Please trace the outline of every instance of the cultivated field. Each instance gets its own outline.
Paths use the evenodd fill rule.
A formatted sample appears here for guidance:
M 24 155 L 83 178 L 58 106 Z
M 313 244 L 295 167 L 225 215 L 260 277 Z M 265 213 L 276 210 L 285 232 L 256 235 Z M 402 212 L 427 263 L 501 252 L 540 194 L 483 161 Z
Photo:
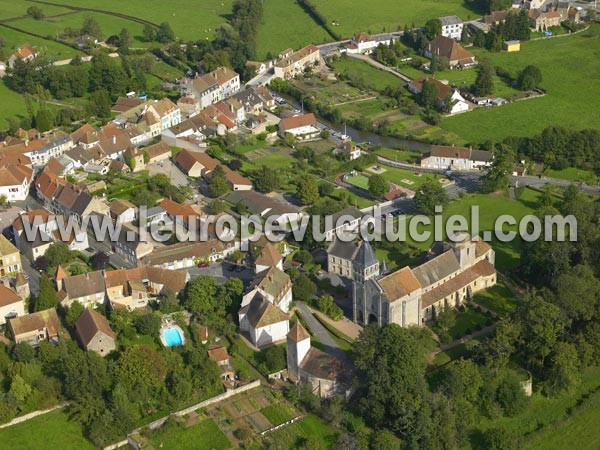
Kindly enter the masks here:
M 597 56 L 600 51 L 600 26 L 594 25 L 591 29 L 573 36 L 523 43 L 521 53 L 491 53 L 484 51 L 476 51 L 477 56 L 489 58 L 495 66 L 500 66 L 508 70 L 514 75 L 528 64 L 535 64 L 541 69 L 543 77 L 542 86 L 548 92 L 545 97 L 517 102 L 496 108 L 479 109 L 469 113 L 447 118 L 442 121 L 442 127 L 457 134 L 470 142 L 481 142 L 498 139 L 508 136 L 529 136 L 541 132 L 545 127 L 556 125 L 578 129 L 589 127 L 598 129 L 600 122 L 600 112 L 596 101 L 600 87 L 600 60 Z

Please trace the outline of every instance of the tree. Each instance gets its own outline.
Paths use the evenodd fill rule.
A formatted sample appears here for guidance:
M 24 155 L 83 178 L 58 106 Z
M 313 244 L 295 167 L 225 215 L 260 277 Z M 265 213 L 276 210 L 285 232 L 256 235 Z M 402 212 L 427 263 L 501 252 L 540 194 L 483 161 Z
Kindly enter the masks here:
M 439 89 L 437 85 L 432 82 L 424 81 L 422 87 L 420 95 L 420 102 L 425 108 L 430 109 L 435 109 L 437 103 L 439 99 Z
M 36 6 L 32 6 L 27 9 L 27 14 L 36 20 L 39 20 L 45 17 L 44 13 L 41 8 L 40 8 Z
M 477 402 L 480 388 L 483 386 L 483 379 L 477 365 L 471 360 L 466 360 L 462 358 L 447 366 L 442 384 L 444 389 L 451 397 L 456 399 L 463 398 L 472 403 Z
M 90 35 L 101 40 L 102 36 L 102 31 L 100 25 L 92 16 L 88 16 L 84 18 L 83 24 L 81 30 L 81 35 Z
M 146 388 L 150 392 L 158 390 L 163 386 L 168 370 L 165 360 L 157 351 L 146 345 L 127 347 L 124 352 L 120 355 L 115 368 L 115 376 L 124 386 L 127 390 L 132 390 L 138 387 Z
M 373 431 L 371 436 L 369 448 L 372 450 L 400 450 L 402 447 L 402 443 L 390 430 L 384 429 Z
M 480 64 L 473 88 L 475 95 L 480 96 L 487 96 L 493 94 L 493 70 L 491 65 L 485 61 Z
M 378 199 L 382 197 L 388 190 L 388 182 L 380 174 L 374 174 L 369 177 L 368 182 L 368 189 L 373 198 Z
M 461 43 L 464 44 L 468 44 L 470 40 L 468 31 L 468 27 L 464 26 L 463 27 L 461 34 Z
M 450 331 L 456 322 L 456 314 L 452 307 L 446 307 L 440 310 L 436 315 L 435 319 L 436 321 L 435 328 L 439 335 L 442 341 L 447 343 L 451 342 L 452 338 L 450 334 Z
M 274 346 L 264 350 L 264 360 L 267 368 L 270 373 L 280 370 L 286 367 L 286 360 L 284 348 L 280 346 Z
M 143 40 L 146 42 L 151 42 L 155 40 L 156 38 L 156 31 L 155 27 L 149 24 L 145 24 L 143 28 Z
M 592 268 L 587 265 L 578 265 L 561 274 L 555 278 L 553 283 L 555 292 L 552 302 L 558 305 L 565 313 L 569 319 L 576 321 L 590 321 L 597 310 L 598 300 L 600 296 L 600 282 L 595 276 Z
M 307 205 L 312 204 L 318 201 L 319 197 L 318 185 L 316 181 L 315 177 L 308 174 L 303 174 L 298 178 L 296 182 L 297 188 L 297 195 L 300 201 L 303 205 Z
M 45 107 L 42 107 L 37 113 L 35 117 L 34 124 L 37 129 L 41 132 L 45 132 L 51 130 L 54 125 L 54 119 L 53 115 L 51 111 Z
M 160 300 L 160 312 L 167 314 L 172 313 L 180 310 L 181 307 L 177 298 L 176 292 L 171 288 L 167 288 L 167 289 L 164 295 Z
M 225 211 L 227 207 L 226 203 L 224 201 L 216 199 L 211 201 L 208 206 L 209 206 L 209 210 L 211 214 L 216 215 L 221 213 Z
M 109 262 L 109 256 L 105 253 L 101 251 L 100 251 L 96 253 L 90 258 L 90 262 L 91 264 L 93 269 L 97 270 L 101 270 L 106 268 L 106 266 Z
M 142 314 L 136 317 L 134 321 L 135 326 L 137 330 L 140 334 L 151 336 L 158 336 L 160 330 L 161 324 L 161 320 L 160 316 L 150 312 L 148 313 Z
M 65 321 L 69 327 L 73 327 L 75 323 L 79 318 L 85 309 L 82 304 L 78 301 L 74 301 L 68 309 L 66 314 Z
M 164 22 L 160 24 L 159 28 L 156 33 L 156 38 L 159 42 L 163 43 L 167 43 L 171 42 L 175 40 L 175 36 L 173 31 L 171 27 L 168 22 Z
M 577 350 L 574 344 L 564 342 L 560 342 L 556 345 L 551 361 L 552 365 L 549 372 L 548 383 L 549 392 L 556 393 L 562 391 L 570 391 L 579 384 L 581 380 L 580 373 L 581 368 Z
M 542 80 L 542 75 L 541 71 L 537 66 L 533 65 L 527 65 L 520 73 L 517 82 L 519 89 L 526 91 L 527 90 L 532 90 L 538 88 Z
M 421 186 L 417 191 L 414 197 L 415 206 L 420 213 L 427 215 L 435 215 L 435 206 L 445 206 L 449 200 L 447 193 L 436 179 L 431 178 L 421 185 Z
M 20 403 L 24 402 L 27 397 L 31 394 L 32 388 L 21 376 L 17 374 L 13 378 L 11 382 L 9 392 L 9 396 L 15 400 Z
M 39 292 L 35 300 L 34 311 L 40 311 L 56 307 L 59 302 L 59 298 L 49 277 L 45 275 L 43 275 L 40 280 L 39 288 Z
M 120 32 L 118 38 L 119 45 L 118 50 L 119 48 L 119 53 L 124 54 L 128 53 L 130 45 L 131 45 L 131 37 L 128 30 L 124 27 Z
M 106 118 L 110 117 L 111 111 L 111 102 L 110 97 L 108 93 L 105 89 L 100 89 L 93 92 L 90 97 L 90 107 L 92 114 L 99 118 Z
M 430 40 L 432 40 L 438 36 L 442 34 L 442 22 L 438 19 L 431 19 L 426 22 L 424 26 L 424 30 L 426 37 Z
M 14 360 L 18 362 L 28 363 L 33 361 L 35 356 L 35 352 L 32 346 L 27 343 L 23 342 L 15 345 L 12 350 L 11 355 Z
M 317 287 L 315 283 L 305 274 L 301 274 L 293 283 L 293 297 L 299 300 L 304 301 L 309 301 L 316 295 L 317 291 Z
M 514 168 L 515 156 L 514 150 L 510 147 L 506 145 L 500 145 L 494 153 L 494 159 L 492 164 L 482 178 L 482 186 L 481 190 L 485 193 L 495 192 L 496 191 L 506 189 L 510 183 L 510 176 L 512 173 Z
M 520 438 L 504 428 L 490 428 L 483 433 L 483 439 L 482 448 L 489 450 L 518 450 L 522 448 L 522 443 Z
M 273 191 L 277 189 L 280 184 L 280 180 L 278 175 L 276 171 L 266 166 L 261 166 L 254 175 L 253 179 L 255 187 L 258 192 L 264 193 L 268 193 Z
M 217 284 L 214 278 L 209 276 L 201 276 L 188 283 L 185 290 L 184 299 L 184 306 L 189 310 L 202 316 L 208 315 L 214 312 L 217 306 L 216 303 L 216 298 Z
M 376 428 L 386 428 L 399 435 L 417 441 L 419 437 L 417 431 L 417 418 L 423 405 L 426 391 L 425 373 L 427 348 L 422 345 L 417 330 L 405 329 L 394 323 L 381 328 L 375 324 L 365 327 L 353 345 L 353 349 L 358 385 L 358 405 L 361 412 L 370 425 Z
M 212 172 L 210 176 L 209 191 L 210 196 L 214 198 L 223 196 L 225 194 L 230 190 L 230 185 L 222 165 L 218 165 Z

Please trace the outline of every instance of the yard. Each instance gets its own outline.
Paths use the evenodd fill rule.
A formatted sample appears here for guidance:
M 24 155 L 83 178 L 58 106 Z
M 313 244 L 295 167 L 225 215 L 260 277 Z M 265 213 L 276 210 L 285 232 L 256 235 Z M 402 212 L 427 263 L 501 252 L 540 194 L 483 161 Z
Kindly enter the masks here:
M 399 86 L 405 84 L 401 79 L 390 73 L 376 68 L 365 62 L 350 58 L 339 58 L 334 64 L 334 68 L 337 74 L 338 73 L 360 77 L 376 90 L 380 91 L 389 86 Z
M 348 175 L 344 177 L 344 182 L 360 188 L 366 190 L 368 190 L 368 177 L 364 175 L 358 174 L 359 175 L 354 175 L 352 176 Z
M 449 331 L 450 334 L 453 340 L 459 339 L 483 328 L 489 324 L 487 320 L 491 320 L 484 314 L 472 306 L 467 304 L 465 311 L 459 311 L 455 313 L 456 323 Z
M 70 421 L 67 412 L 61 410 L 49 413 L 19 424 L 0 430 L 0 440 L 2 448 L 10 449 L 35 450 L 42 448 L 68 450 L 93 450 L 95 447 L 84 437 L 82 429 L 78 422 Z
M 489 288 L 474 295 L 474 302 L 494 312 L 500 316 L 507 316 L 515 310 L 518 301 L 509 289 L 502 282 L 498 282 L 495 286 Z
M 487 140 L 500 140 L 507 136 L 530 136 L 540 132 L 546 127 L 556 125 L 577 129 L 588 128 L 598 128 L 600 121 L 600 111 L 594 101 L 600 88 L 600 60 L 596 57 L 600 50 L 600 25 L 594 25 L 588 30 L 572 36 L 521 43 L 521 52 L 511 53 L 492 53 L 479 50 L 475 52 L 478 58 L 489 58 L 494 66 L 501 66 L 515 75 L 527 65 L 532 64 L 540 67 L 543 77 L 542 86 L 547 92 L 546 96 L 539 98 L 517 102 L 494 108 L 478 109 L 469 113 L 443 119 L 442 127 L 459 135 L 469 142 L 483 142 Z
M 337 438 L 337 431 L 328 425 L 315 415 L 309 415 L 298 422 L 297 422 L 267 435 L 263 440 L 267 441 L 279 443 L 278 448 L 298 449 L 302 443 L 309 439 L 323 443 L 323 448 L 330 448 L 334 443 Z
M 166 450 L 172 449 L 174 450 L 183 448 L 187 449 L 204 450 L 225 450 L 232 447 L 231 442 L 219 428 L 213 419 L 206 419 L 195 425 L 189 427 L 175 426 L 164 428 L 155 433 L 151 437 L 151 441 L 154 447 Z

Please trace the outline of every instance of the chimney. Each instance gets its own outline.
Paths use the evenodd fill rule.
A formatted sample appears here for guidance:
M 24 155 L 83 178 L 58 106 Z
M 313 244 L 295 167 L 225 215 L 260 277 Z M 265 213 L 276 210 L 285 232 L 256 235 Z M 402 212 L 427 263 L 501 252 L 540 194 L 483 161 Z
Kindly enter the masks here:
M 112 138 L 113 144 L 116 144 L 116 135 L 113 135 L 113 140 Z

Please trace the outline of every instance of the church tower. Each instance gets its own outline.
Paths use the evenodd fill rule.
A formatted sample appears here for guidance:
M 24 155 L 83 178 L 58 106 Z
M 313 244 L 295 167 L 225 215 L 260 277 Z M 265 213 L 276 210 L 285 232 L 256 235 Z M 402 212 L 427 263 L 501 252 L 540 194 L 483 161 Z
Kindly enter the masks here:
M 16 275 L 15 284 L 15 291 L 19 297 L 25 300 L 30 295 L 30 291 L 29 284 L 25 278 L 22 272 L 20 272 Z
M 469 269 L 474 264 L 476 257 L 476 242 L 472 239 L 470 235 L 466 233 L 461 233 L 457 241 L 450 244 L 459 262 L 461 270 Z
M 299 381 L 299 368 L 302 361 L 308 353 L 311 347 L 310 340 L 310 336 L 306 330 L 298 320 L 287 335 L 287 363 L 289 376 Z
M 360 246 L 353 260 L 353 280 L 358 283 L 362 283 L 370 279 L 379 277 L 380 269 L 379 262 L 375 256 L 375 254 L 369 242 L 365 241 L 361 241 L 359 244 Z

